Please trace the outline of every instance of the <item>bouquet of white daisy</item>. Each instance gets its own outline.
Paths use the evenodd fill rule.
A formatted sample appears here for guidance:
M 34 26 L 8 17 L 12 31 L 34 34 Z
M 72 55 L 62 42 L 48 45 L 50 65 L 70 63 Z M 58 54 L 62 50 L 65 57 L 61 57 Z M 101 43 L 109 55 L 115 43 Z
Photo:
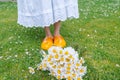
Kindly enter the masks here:
M 43 58 L 41 63 L 39 64 L 37 69 L 40 70 L 46 70 L 50 71 L 50 75 L 55 76 L 58 80 L 62 79 L 71 80 L 82 80 L 82 77 L 86 74 L 86 70 L 87 70 L 86 66 L 83 66 L 84 62 L 85 62 L 83 58 L 81 57 L 79 60 L 78 52 L 73 49 L 72 47 L 68 47 L 64 48 L 65 49 L 59 47 L 53 46 L 48 50 L 48 53 L 45 53 L 42 49 Z

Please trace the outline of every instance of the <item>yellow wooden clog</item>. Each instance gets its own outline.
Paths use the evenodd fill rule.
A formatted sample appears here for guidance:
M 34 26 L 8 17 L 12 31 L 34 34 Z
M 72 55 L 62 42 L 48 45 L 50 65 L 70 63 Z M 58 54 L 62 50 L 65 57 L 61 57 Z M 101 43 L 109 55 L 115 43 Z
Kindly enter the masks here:
M 45 50 L 48 50 L 53 44 L 53 38 L 51 37 L 46 37 L 41 44 L 41 48 Z
M 59 35 L 60 36 L 54 36 L 54 46 L 58 46 L 64 48 L 66 46 L 66 42 L 63 37 Z

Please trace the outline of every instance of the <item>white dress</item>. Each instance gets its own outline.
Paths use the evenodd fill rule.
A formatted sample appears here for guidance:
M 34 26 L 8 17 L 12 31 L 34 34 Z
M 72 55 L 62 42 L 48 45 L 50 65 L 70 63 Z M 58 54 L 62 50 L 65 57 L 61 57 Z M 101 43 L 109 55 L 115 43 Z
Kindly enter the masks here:
M 73 18 L 77 18 L 79 17 L 78 6 L 78 0 L 17 0 L 18 8 L 18 22 L 19 24 L 27 27 L 31 27 L 36 26 L 34 27 L 42 26 L 40 27 L 49 26 L 52 24 L 53 24 L 58 21 L 65 21 L 67 19 L 72 17 Z

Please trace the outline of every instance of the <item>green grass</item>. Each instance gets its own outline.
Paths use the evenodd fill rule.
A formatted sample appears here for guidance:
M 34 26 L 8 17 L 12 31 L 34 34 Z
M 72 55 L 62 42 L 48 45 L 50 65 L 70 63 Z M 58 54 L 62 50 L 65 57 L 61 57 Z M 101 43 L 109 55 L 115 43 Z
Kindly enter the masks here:
M 62 22 L 61 33 L 63 35 L 67 42 L 67 46 L 71 46 L 80 53 L 79 55 L 85 58 L 86 63 L 87 67 L 88 68 L 87 73 L 84 78 L 84 80 L 120 80 L 120 27 L 120 1 L 118 0 L 79 0 L 79 5 L 80 17 L 81 18 L 77 19 L 68 20 L 64 22 Z M 8 2 L 0 2 L 0 80 L 57 80 L 53 77 L 48 75 L 49 73 L 50 72 L 42 71 L 38 71 L 33 75 L 31 75 L 28 71 L 28 67 L 30 66 L 35 67 L 41 61 L 40 59 L 41 55 L 39 51 L 40 51 L 40 44 L 45 35 L 43 28 L 26 28 L 17 24 L 17 8 L 16 3 Z M 51 30 L 53 33 L 53 28 L 51 25 Z

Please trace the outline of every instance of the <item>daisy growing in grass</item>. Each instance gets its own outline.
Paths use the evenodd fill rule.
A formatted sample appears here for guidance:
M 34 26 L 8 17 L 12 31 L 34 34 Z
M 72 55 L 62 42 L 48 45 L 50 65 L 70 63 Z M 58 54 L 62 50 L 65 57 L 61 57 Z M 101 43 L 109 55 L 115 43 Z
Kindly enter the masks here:
M 29 69 L 29 73 L 34 74 L 35 72 L 34 68 L 30 67 L 27 69 Z

